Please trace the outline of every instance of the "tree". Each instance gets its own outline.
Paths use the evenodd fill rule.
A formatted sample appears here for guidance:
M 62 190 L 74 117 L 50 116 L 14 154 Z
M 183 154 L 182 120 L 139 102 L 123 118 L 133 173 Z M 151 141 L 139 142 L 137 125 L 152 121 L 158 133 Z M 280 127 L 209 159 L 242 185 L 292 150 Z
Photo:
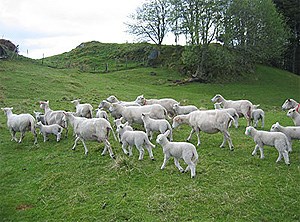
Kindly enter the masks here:
M 161 45 L 166 35 L 169 31 L 169 22 L 168 17 L 170 10 L 169 11 L 170 6 L 169 1 L 165 0 L 149 0 L 136 10 L 136 12 L 130 15 L 131 23 L 126 23 L 127 27 L 127 32 L 136 36 L 141 40 L 152 41 L 157 45 Z

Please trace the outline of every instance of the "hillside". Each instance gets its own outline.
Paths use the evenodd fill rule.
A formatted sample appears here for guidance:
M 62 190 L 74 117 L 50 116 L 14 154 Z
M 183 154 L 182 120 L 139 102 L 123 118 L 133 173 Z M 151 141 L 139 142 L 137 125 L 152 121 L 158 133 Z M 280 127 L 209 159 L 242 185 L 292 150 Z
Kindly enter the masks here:
M 107 155 L 101 156 L 104 145 L 88 141 L 89 155 L 85 157 L 81 142 L 75 151 L 70 150 L 74 140 L 71 129 L 68 136 L 57 143 L 54 137 L 49 136 L 49 141 L 43 143 L 40 134 L 37 145 L 33 145 L 33 136 L 27 133 L 22 144 L 12 142 L 6 126 L 6 117 L 2 114 L 0 118 L 0 188 L 0 221 L 180 221 L 299 221 L 300 181 L 300 141 L 293 142 L 293 151 L 290 155 L 291 166 L 286 166 L 283 161 L 275 164 L 278 154 L 274 148 L 265 147 L 265 159 L 251 156 L 254 146 L 253 140 L 244 134 L 246 122 L 242 117 L 239 121 L 240 127 L 229 129 L 235 147 L 235 151 L 229 151 L 228 145 L 223 149 L 218 148 L 223 138 L 221 134 L 209 134 L 201 133 L 201 146 L 197 148 L 200 159 L 197 165 L 195 180 L 190 179 L 189 173 L 182 174 L 175 167 L 171 159 L 164 170 L 159 170 L 163 160 L 162 148 L 157 144 L 153 151 L 156 161 L 150 161 L 147 151 L 143 160 L 138 162 L 138 151 L 133 148 L 133 157 L 127 157 L 123 153 L 120 145 L 111 135 L 109 139 L 117 159 L 113 160 Z M 240 81 L 228 84 L 207 84 L 193 83 L 182 85 L 175 84 L 177 80 L 185 77 L 171 69 L 133 66 L 129 69 L 112 71 L 108 73 L 83 72 L 75 68 L 59 69 L 42 65 L 40 61 L 14 60 L 16 61 L 0 61 L 0 107 L 14 107 L 14 113 L 31 113 L 35 110 L 39 110 L 39 100 L 49 100 L 52 110 L 74 110 L 71 100 L 81 98 L 83 102 L 91 103 L 95 109 L 103 99 L 113 94 L 121 100 L 131 101 L 141 94 L 148 98 L 158 98 L 171 97 L 185 104 L 190 104 L 205 108 L 212 108 L 211 98 L 218 93 L 229 99 L 249 99 L 255 104 L 260 104 L 266 113 L 265 130 L 269 130 L 272 124 L 278 121 L 283 125 L 292 125 L 292 121 L 286 115 L 286 111 L 281 111 L 281 106 L 285 99 L 290 97 L 300 102 L 300 77 L 287 72 L 264 66 L 257 66 L 256 72 Z M 185 141 L 190 131 L 189 126 L 183 126 L 174 130 L 174 141 Z M 197 140 L 193 135 L 191 143 L 196 144 Z M 142 130 L 142 126 L 135 126 Z

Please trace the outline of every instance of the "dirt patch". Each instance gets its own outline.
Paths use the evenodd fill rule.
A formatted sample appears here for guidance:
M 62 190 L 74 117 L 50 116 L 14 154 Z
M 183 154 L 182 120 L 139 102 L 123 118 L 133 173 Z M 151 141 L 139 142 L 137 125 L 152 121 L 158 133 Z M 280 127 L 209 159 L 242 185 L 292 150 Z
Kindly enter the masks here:
M 33 208 L 33 206 L 28 204 L 22 204 L 18 206 L 17 205 L 16 210 L 20 211 L 27 210 Z

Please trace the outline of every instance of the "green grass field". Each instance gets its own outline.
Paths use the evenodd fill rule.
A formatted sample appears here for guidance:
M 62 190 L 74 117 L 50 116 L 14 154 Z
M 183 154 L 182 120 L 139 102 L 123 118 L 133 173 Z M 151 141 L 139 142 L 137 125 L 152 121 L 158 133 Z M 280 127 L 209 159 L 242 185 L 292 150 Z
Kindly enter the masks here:
M 146 152 L 143 161 L 138 161 L 138 152 L 134 148 L 134 156 L 130 158 L 123 154 L 119 143 L 110 138 L 116 160 L 110 159 L 109 155 L 100 156 L 104 145 L 93 142 L 86 142 L 90 152 L 86 157 L 81 142 L 75 151 L 70 150 L 74 141 L 71 130 L 68 138 L 57 143 L 53 136 L 45 144 L 40 134 L 38 138 L 38 145 L 33 145 L 33 136 L 27 133 L 21 145 L 11 141 L 6 125 L 6 118 L 3 112 L 0 116 L 0 221 L 188 221 L 300 221 L 300 141 L 295 141 L 290 156 L 291 166 L 286 166 L 283 162 L 275 164 L 278 154 L 274 148 L 265 147 L 265 160 L 260 160 L 258 156 L 250 156 L 254 146 L 253 139 L 244 135 L 246 123 L 245 119 L 239 119 L 240 128 L 229 129 L 235 149 L 232 153 L 227 146 L 223 149 L 219 148 L 223 138 L 221 134 L 201 134 L 202 145 L 197 149 L 200 159 L 197 166 L 195 179 L 190 179 L 190 173 L 181 174 L 175 167 L 171 159 L 164 170 L 159 170 L 163 160 L 162 148 L 158 145 L 153 151 L 156 161 L 151 161 Z M 22 60 L 15 61 L 0 61 L 0 107 L 14 107 L 14 113 L 22 113 L 40 111 L 38 101 L 49 100 L 51 109 L 75 110 L 70 100 L 81 98 L 83 102 L 91 103 L 96 108 L 100 101 L 113 94 L 122 100 L 131 101 L 141 94 L 148 98 L 172 97 L 184 104 L 191 104 L 205 108 L 214 108 L 210 100 L 218 92 L 228 99 L 249 99 L 255 104 L 260 104 L 266 113 L 265 130 L 269 130 L 272 124 L 278 121 L 283 125 L 293 125 L 292 120 L 286 116 L 286 111 L 281 111 L 281 106 L 286 98 L 293 98 L 300 101 L 300 78 L 290 73 L 263 66 L 258 66 L 256 72 L 249 76 L 245 76 L 243 82 L 235 82 L 228 84 L 205 84 L 193 83 L 185 85 L 175 85 L 173 81 L 184 77 L 174 71 L 161 68 L 140 68 L 101 74 L 80 72 L 70 69 L 55 69 Z M 184 141 L 191 130 L 187 125 L 174 130 L 174 141 Z M 190 142 L 197 144 L 195 135 Z M 155 77 L 149 74 L 155 72 Z

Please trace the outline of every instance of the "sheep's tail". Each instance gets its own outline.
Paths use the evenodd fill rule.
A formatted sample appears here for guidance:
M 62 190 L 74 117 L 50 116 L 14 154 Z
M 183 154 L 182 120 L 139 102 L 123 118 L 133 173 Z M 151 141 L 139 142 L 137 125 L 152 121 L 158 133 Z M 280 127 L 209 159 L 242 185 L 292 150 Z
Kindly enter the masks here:
M 151 143 L 151 142 L 148 137 L 145 137 L 144 142 L 144 143 L 153 148 L 155 148 L 155 145 Z
M 290 141 L 288 139 L 286 135 L 285 138 L 287 146 L 287 151 L 290 152 L 292 151 L 292 146 Z
M 197 154 L 196 148 L 193 152 L 192 160 L 194 164 L 198 164 L 197 163 L 199 159 L 198 152 Z

